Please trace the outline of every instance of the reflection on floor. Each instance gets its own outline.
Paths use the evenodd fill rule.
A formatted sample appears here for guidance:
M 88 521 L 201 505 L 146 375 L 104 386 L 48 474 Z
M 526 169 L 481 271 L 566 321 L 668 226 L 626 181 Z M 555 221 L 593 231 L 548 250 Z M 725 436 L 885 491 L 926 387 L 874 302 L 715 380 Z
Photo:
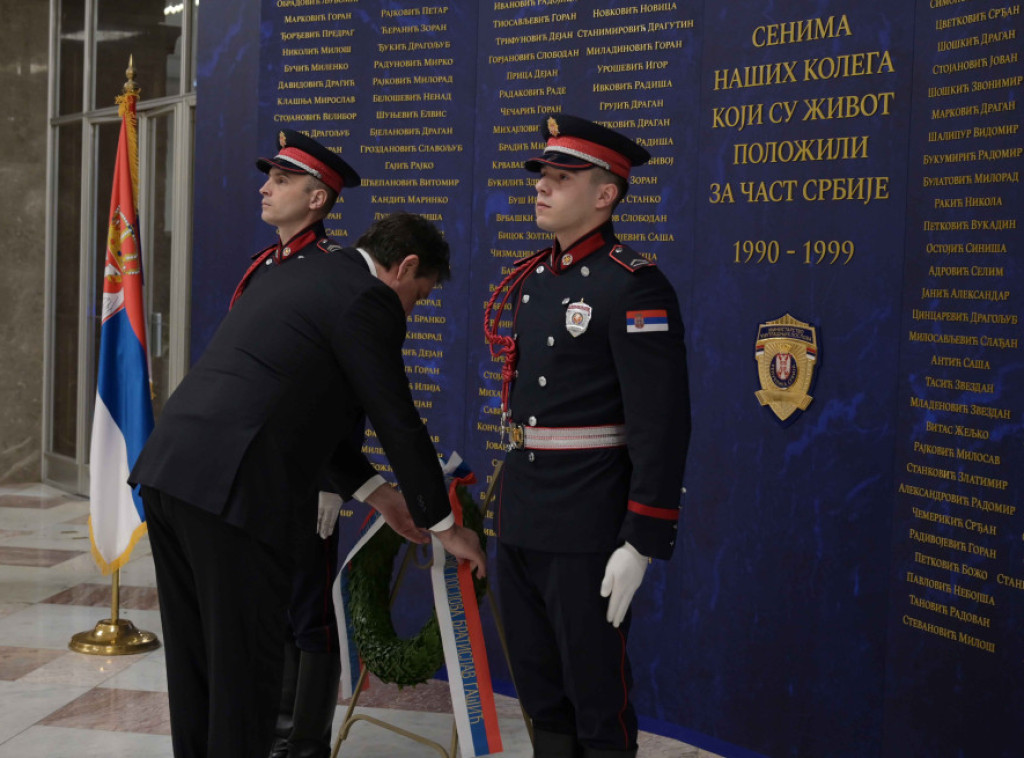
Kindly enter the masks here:
M 90 554 L 88 531 L 88 502 L 40 484 L 0 486 L 0 703 L 0 758 L 171 757 L 163 650 L 141 655 L 105 658 L 68 651 L 71 634 L 92 628 L 98 620 L 109 617 L 110 581 L 100 575 Z M 446 683 L 436 681 L 403 690 L 375 681 L 361 699 L 357 713 L 368 714 L 448 746 L 451 740 L 451 716 L 444 713 L 450 704 Z M 143 539 L 120 576 L 120 614 L 142 629 L 162 634 L 149 544 Z M 425 758 L 439 753 L 367 722 L 355 723 L 339 754 L 344 758 Z M 532 752 L 516 700 L 497 696 L 505 753 L 510 758 L 527 758 Z M 645 758 L 716 758 L 710 753 L 657 735 L 641 734 L 639 755 Z M 346 710 L 340 703 L 335 718 L 335 734 Z

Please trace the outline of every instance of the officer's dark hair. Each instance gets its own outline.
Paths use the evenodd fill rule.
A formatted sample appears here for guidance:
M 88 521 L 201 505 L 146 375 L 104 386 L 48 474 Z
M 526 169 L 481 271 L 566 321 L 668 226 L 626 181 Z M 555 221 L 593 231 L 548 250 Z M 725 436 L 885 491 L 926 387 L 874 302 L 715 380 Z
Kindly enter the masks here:
M 321 210 L 324 218 L 331 211 L 336 202 L 338 195 L 334 190 L 321 180 L 310 174 L 307 174 L 307 191 L 312 192 L 319 189 L 326 191 L 326 198 Z
M 419 215 L 405 212 L 397 212 L 376 220 L 357 241 L 356 246 L 364 249 L 386 270 L 412 254 L 418 255 L 419 261 L 416 277 L 437 275 L 437 282 L 443 282 L 450 278 L 450 249 L 439 229 L 431 222 Z
M 612 183 L 618 188 L 618 195 L 612 207 L 612 211 L 620 203 L 627 193 L 629 188 L 629 180 L 597 166 L 590 170 L 592 175 L 592 183 L 597 184 Z

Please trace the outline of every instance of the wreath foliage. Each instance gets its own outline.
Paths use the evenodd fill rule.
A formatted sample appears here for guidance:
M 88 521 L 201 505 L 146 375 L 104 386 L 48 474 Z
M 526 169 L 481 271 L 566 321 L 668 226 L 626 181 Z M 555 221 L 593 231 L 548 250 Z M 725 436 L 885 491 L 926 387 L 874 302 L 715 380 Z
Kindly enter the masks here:
M 407 639 L 398 637 L 392 622 L 390 608 L 390 582 L 395 559 L 405 539 L 388 527 L 380 529 L 352 560 L 349 588 L 349 613 L 359 654 L 368 669 L 383 681 L 405 686 L 424 683 L 445 664 L 437 617 L 435 612 L 414 637 Z M 483 530 L 483 515 L 465 487 L 460 485 L 455 489 L 462 508 L 464 525 L 477 533 L 486 551 L 486 540 Z M 486 590 L 486 579 L 474 578 L 475 595 L 479 601 Z

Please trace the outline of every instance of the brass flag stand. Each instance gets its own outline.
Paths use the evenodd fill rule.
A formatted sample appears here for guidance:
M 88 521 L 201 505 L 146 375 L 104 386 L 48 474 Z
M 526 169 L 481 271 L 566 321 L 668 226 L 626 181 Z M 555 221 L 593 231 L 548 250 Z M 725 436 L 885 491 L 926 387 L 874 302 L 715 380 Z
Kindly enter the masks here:
M 119 570 L 115 570 L 112 575 L 112 588 L 111 617 L 98 622 L 92 630 L 75 633 L 68 645 L 71 650 L 86 654 L 107 656 L 136 654 L 150 651 L 159 647 L 160 643 L 156 635 L 150 632 L 138 630 L 130 620 L 119 618 Z
M 128 620 L 119 618 L 119 568 L 114 568 L 112 575 L 111 608 L 110 618 L 99 621 L 92 630 L 74 634 L 68 646 L 71 650 L 85 654 L 106 656 L 136 654 L 151 651 L 161 646 L 154 633 L 139 630 Z M 137 191 L 135 187 L 138 168 L 135 105 L 141 91 L 134 79 L 136 71 L 130 56 L 122 94 L 117 100 L 122 121 L 120 139 L 126 139 L 128 146 L 129 170 L 132 176 L 132 208 L 137 207 Z M 118 180 L 115 175 L 115 189 Z M 130 548 L 124 558 L 130 553 Z
M 443 758 L 456 758 L 458 745 L 458 737 L 455 724 L 452 725 L 450 746 L 447 751 L 439 743 L 371 716 L 360 714 L 354 714 L 368 671 L 364 664 L 332 749 L 331 758 L 337 758 L 343 742 L 347 737 L 354 723 L 358 721 L 365 721 L 398 734 L 429 747 Z M 494 598 L 488 583 L 486 595 L 508 668 L 511 676 L 513 676 L 503 625 L 496 607 Z M 408 547 L 392 589 L 389 608 L 393 606 L 397 592 L 414 553 L 413 549 Z M 493 496 L 493 491 L 502 467 L 502 462 L 498 462 L 481 506 L 485 513 Z M 532 744 L 533 739 L 532 726 L 529 718 L 520 704 L 524 721 Z

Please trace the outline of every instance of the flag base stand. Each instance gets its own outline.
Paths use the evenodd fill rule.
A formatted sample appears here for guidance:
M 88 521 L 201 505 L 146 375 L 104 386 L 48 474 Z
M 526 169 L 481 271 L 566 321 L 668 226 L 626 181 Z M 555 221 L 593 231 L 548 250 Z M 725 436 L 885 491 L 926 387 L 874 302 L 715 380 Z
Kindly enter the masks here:
M 85 654 L 106 656 L 139 654 L 157 649 L 161 645 L 156 635 L 147 631 L 138 630 L 131 621 L 124 619 L 105 619 L 98 622 L 92 630 L 77 633 L 73 635 L 68 647 L 73 651 Z
M 450 748 L 446 750 L 439 743 L 371 716 L 353 713 L 356 707 L 369 671 L 364 664 L 329 758 L 337 758 L 343 742 L 348 736 L 352 726 L 357 721 L 364 721 L 403 736 L 430 748 L 443 758 L 456 758 L 458 747 L 458 736 L 456 726 L 453 719 Z M 515 683 L 503 626 L 489 583 L 486 592 L 488 603 L 513 684 Z M 391 606 L 414 553 L 412 549 L 407 548 L 406 553 L 395 579 L 391 594 Z M 485 511 L 493 495 L 494 486 L 497 481 L 503 462 L 498 462 L 489 487 L 483 499 L 483 510 Z M 533 741 L 533 733 L 531 721 L 520 701 L 520 707 L 531 745 Z
M 73 651 L 90 655 L 110 656 L 139 654 L 157 649 L 161 645 L 156 635 L 147 631 L 138 630 L 130 620 L 119 618 L 119 570 L 115 570 L 112 575 L 111 617 L 98 622 L 92 630 L 80 632 L 73 635 L 68 647 Z

